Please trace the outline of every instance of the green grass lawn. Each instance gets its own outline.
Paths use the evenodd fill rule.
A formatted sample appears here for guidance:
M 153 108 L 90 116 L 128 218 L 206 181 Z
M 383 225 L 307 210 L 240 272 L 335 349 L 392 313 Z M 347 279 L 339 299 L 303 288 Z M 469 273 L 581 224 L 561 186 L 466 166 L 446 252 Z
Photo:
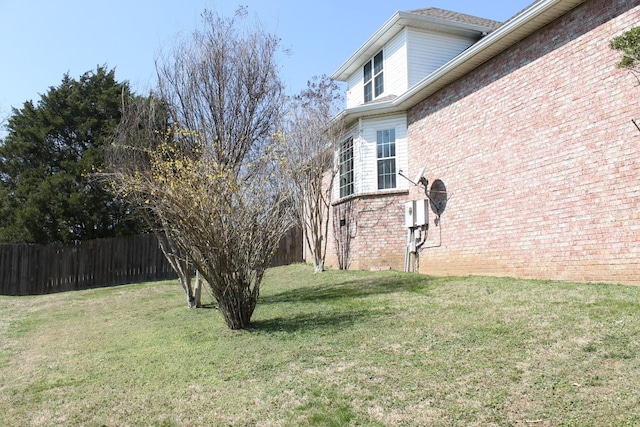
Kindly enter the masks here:
M 0 425 L 6 426 L 396 426 L 639 426 L 640 418 L 640 287 L 532 281 L 500 278 L 438 278 L 394 272 L 331 271 L 314 275 L 310 266 L 296 265 L 269 270 L 250 330 L 235 332 L 228 330 L 214 307 L 190 311 L 176 282 L 151 283 L 33 297 L 0 297 Z

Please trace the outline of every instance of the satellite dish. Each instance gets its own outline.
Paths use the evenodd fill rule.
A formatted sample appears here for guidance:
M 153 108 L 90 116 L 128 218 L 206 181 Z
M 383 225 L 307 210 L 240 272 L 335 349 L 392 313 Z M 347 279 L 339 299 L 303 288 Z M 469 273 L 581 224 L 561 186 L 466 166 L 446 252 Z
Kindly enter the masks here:
M 437 216 L 441 216 L 445 209 L 448 200 L 446 187 L 443 181 L 437 178 L 432 184 L 429 194 L 430 205 L 432 210 Z
M 427 164 L 425 163 L 424 167 L 421 169 L 412 182 L 416 185 L 420 182 L 421 178 L 422 178 L 427 167 Z

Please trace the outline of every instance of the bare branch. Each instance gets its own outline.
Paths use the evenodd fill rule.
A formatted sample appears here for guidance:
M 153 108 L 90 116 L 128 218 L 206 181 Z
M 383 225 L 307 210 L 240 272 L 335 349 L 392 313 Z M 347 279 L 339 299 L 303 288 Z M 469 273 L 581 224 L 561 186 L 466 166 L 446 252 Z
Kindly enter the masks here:
M 298 221 L 305 231 L 306 244 L 312 255 L 316 273 L 324 270 L 329 222 L 329 216 L 332 198 L 334 178 L 337 172 L 337 166 L 334 161 L 334 150 L 343 132 L 343 123 L 338 120 L 332 120 L 337 112 L 342 99 L 337 84 L 323 75 L 309 82 L 307 88 L 291 100 L 285 134 L 282 138 L 286 161 L 287 179 L 294 202 Z
M 228 326 L 233 329 L 247 328 L 258 298 L 261 280 L 280 239 L 292 224 L 291 205 L 288 189 L 283 185 L 281 153 L 273 147 L 273 135 L 277 134 L 282 108 L 282 85 L 278 77 L 275 56 L 279 40 L 258 27 L 241 26 L 243 13 L 228 20 L 206 11 L 203 15 L 204 27 L 194 33 L 192 39 L 179 45 L 172 53 L 157 62 L 159 85 L 158 94 L 149 103 L 130 106 L 112 152 L 113 180 L 119 192 L 146 211 L 151 220 L 177 247 L 181 256 L 192 262 L 208 283 Z

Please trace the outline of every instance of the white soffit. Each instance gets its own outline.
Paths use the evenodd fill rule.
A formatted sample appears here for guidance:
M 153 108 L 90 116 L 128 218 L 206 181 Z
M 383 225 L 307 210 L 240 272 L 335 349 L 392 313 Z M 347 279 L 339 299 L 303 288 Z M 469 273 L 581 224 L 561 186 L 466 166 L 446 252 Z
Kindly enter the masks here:
M 341 65 L 339 69 L 332 74 L 331 79 L 339 81 L 346 81 L 352 74 L 360 69 L 364 63 L 380 51 L 384 46 L 388 42 L 406 27 L 414 28 L 460 35 L 471 37 L 480 38 L 482 34 L 491 31 L 492 28 L 458 22 L 436 17 L 420 15 L 412 13 L 398 11 L 379 29 L 346 61 Z
M 535 2 L 494 31 L 483 38 L 456 57 L 422 80 L 394 100 L 377 104 L 369 104 L 349 109 L 343 110 L 334 120 L 340 119 L 349 122 L 360 117 L 369 117 L 407 110 L 434 93 L 460 78 L 490 59 L 581 4 L 586 0 L 540 0 Z M 357 52 L 331 77 L 340 81 L 337 77 L 342 73 L 348 72 L 348 65 L 358 57 L 364 54 L 369 42 Z M 388 30 L 399 14 L 399 12 L 369 40 L 380 40 L 383 29 Z
M 393 105 L 402 109 L 408 109 L 429 96 L 468 73 L 490 59 L 576 7 L 586 0 L 543 0 L 532 5 L 487 36 L 476 43 L 430 75 L 426 77 L 394 101 Z

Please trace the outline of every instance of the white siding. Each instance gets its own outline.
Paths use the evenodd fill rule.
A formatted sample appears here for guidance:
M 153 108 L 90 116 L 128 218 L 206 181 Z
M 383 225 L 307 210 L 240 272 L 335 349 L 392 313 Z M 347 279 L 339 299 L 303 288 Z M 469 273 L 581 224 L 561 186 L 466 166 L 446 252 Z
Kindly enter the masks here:
M 372 119 L 362 119 L 360 129 L 360 135 L 357 146 L 354 139 L 354 157 L 357 151 L 358 163 L 354 165 L 355 172 L 358 182 L 356 189 L 357 194 L 378 192 L 377 182 L 376 131 L 395 128 L 396 140 L 396 171 L 402 170 L 406 172 L 408 163 L 407 156 L 407 129 L 406 114 L 378 118 Z M 396 181 L 398 189 L 404 189 L 408 188 L 406 180 L 398 176 Z
M 475 40 L 461 36 L 412 29 L 408 29 L 407 34 L 408 79 L 408 89 L 449 61 L 473 44 Z
M 400 96 L 414 85 L 465 50 L 474 43 L 474 39 L 456 35 L 405 28 L 383 47 L 384 63 L 384 81 L 385 89 L 382 97 L 390 95 Z M 346 108 L 352 108 L 364 104 L 363 77 L 363 70 L 361 66 L 347 81 Z
M 347 81 L 347 89 L 346 98 L 347 108 L 355 107 L 364 103 L 364 92 L 363 71 L 361 67 L 358 72 L 354 73 Z
M 449 61 L 473 44 L 475 40 L 460 36 L 406 28 L 384 45 L 384 92 L 381 96 L 395 95 L 400 96 L 411 87 Z M 381 117 L 360 119 L 346 134 L 345 139 L 353 136 L 354 162 L 354 195 L 378 193 L 376 135 L 378 130 L 395 129 L 396 141 L 396 172 L 401 170 L 411 177 L 417 171 L 408 171 L 407 136 L 407 126 L 406 113 Z M 364 104 L 363 73 L 362 66 L 347 80 L 347 109 Z M 409 189 L 409 181 L 397 175 L 396 183 L 397 189 Z M 336 199 L 339 198 L 339 183 L 336 183 Z
M 342 141 L 353 138 L 354 174 L 354 195 L 371 194 L 379 191 L 377 187 L 377 166 L 376 143 L 376 133 L 380 130 L 395 129 L 396 139 L 396 171 L 403 170 L 406 174 L 408 166 L 407 139 L 407 127 L 406 114 L 396 114 L 396 115 L 372 119 L 362 119 L 345 133 Z M 405 189 L 409 188 L 408 181 L 398 175 L 396 181 L 397 189 Z M 337 174 L 334 183 L 334 200 L 339 200 L 339 174 Z
M 381 96 L 395 95 L 398 96 L 405 92 L 408 88 L 407 83 L 407 60 L 406 37 L 406 30 L 401 32 L 388 43 L 384 48 L 384 92 Z
M 406 31 L 402 31 L 382 48 L 384 61 L 384 91 L 379 97 L 391 95 L 400 95 L 408 89 L 407 82 L 407 68 Z M 351 75 L 347 82 L 347 89 L 346 98 L 347 108 L 355 107 L 364 104 L 364 92 L 363 67 L 360 67 L 355 73 Z

